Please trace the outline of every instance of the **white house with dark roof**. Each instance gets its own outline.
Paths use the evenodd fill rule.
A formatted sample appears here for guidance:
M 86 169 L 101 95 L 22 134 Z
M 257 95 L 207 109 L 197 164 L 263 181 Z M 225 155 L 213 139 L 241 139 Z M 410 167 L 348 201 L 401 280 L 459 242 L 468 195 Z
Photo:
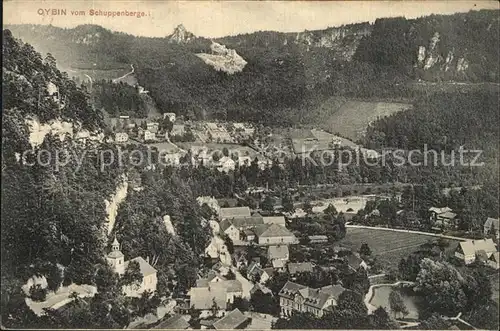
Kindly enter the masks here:
M 346 290 L 340 285 L 331 285 L 315 289 L 299 284 L 288 281 L 279 292 L 281 314 L 285 316 L 290 316 L 295 311 L 311 313 L 318 317 L 321 317 L 328 310 L 337 305 L 338 297 Z
M 454 225 L 457 214 L 453 213 L 451 208 L 447 207 L 433 207 L 429 208 L 430 215 L 430 219 L 433 223 L 433 229 L 440 230 L 448 227 Z
M 143 292 L 148 291 L 155 292 L 157 285 L 157 270 L 141 257 L 137 257 L 131 260 L 124 261 L 124 256 L 119 247 L 119 243 L 115 237 L 113 243 L 111 252 L 106 257 L 108 263 L 115 272 L 122 275 L 131 261 L 139 263 L 140 271 L 143 277 L 141 284 L 136 284 L 124 286 L 123 290 L 126 296 L 140 296 Z
M 485 239 L 481 240 L 469 240 L 460 242 L 459 245 L 455 251 L 455 256 L 461 260 L 466 264 L 470 264 L 476 261 L 476 256 L 485 256 L 486 259 L 489 259 L 493 254 L 497 252 L 497 249 L 492 239 Z

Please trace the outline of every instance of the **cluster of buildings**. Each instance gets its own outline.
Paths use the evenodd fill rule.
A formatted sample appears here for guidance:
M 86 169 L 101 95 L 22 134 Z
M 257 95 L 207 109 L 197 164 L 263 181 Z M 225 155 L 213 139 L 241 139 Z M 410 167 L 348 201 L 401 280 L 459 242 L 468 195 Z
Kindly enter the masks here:
M 219 214 L 219 225 L 218 229 L 221 236 L 226 236 L 230 238 L 235 245 L 246 245 L 253 243 L 264 246 L 297 244 L 298 240 L 292 232 L 287 229 L 284 216 L 278 216 L 266 217 L 257 213 L 251 214 L 250 207 L 235 207 L 231 208 L 221 208 Z
M 193 124 L 192 130 L 197 140 L 203 143 L 237 143 L 248 139 L 253 136 L 255 129 L 252 124 L 238 122 L 234 123 L 228 122 L 211 122 L 201 121 Z
M 499 253 L 495 244 L 493 240 L 489 238 L 490 239 L 474 240 L 469 240 L 460 242 L 459 245 L 455 251 L 455 256 L 462 261 L 467 265 L 475 262 L 479 262 L 498 270 L 500 267 Z

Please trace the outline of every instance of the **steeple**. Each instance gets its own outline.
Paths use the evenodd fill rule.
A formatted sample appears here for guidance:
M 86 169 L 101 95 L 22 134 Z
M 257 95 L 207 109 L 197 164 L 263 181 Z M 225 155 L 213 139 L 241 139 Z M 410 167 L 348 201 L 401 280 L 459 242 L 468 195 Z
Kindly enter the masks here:
M 111 252 L 107 255 L 107 260 L 109 264 L 113 269 L 116 273 L 123 274 L 125 270 L 124 256 L 122 252 L 120 250 L 120 246 L 118 241 L 116 237 L 115 237 L 113 242 L 112 244 L 112 248 Z

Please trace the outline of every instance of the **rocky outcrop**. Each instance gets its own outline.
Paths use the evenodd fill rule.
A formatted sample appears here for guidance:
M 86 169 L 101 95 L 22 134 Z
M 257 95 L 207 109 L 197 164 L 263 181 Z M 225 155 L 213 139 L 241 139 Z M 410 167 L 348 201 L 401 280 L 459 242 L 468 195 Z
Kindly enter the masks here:
M 195 54 L 207 64 L 211 66 L 216 70 L 225 72 L 229 74 L 233 74 L 237 72 L 241 72 L 247 63 L 235 50 L 226 48 L 226 46 L 219 44 L 213 41 L 210 47 L 211 50 L 211 54 L 203 53 Z
M 167 37 L 169 41 L 169 42 L 173 43 L 182 44 L 187 43 L 194 39 L 195 37 L 196 36 L 192 33 L 186 30 L 186 28 L 181 24 L 180 24 L 175 28 L 173 33 Z
M 338 28 L 328 28 L 324 30 L 300 32 L 296 34 L 294 41 L 297 44 L 306 46 L 306 51 L 308 51 L 312 48 L 328 48 L 334 50 L 338 59 L 347 60 L 351 60 L 355 53 L 361 39 L 366 36 L 369 36 L 372 30 L 372 26 L 368 23 L 362 23 L 353 25 L 337 27 Z

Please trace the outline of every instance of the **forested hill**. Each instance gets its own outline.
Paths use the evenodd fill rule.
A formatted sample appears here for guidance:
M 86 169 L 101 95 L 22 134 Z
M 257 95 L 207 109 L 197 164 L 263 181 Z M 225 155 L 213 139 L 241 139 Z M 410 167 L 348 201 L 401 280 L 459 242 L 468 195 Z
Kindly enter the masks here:
M 206 245 L 210 232 L 202 220 L 200 209 L 187 183 L 158 171 L 145 171 L 149 164 L 137 162 L 131 167 L 124 150 L 100 140 L 85 142 L 69 133 L 62 137 L 54 130 L 46 133 L 38 144 L 33 144 L 31 137 L 35 127 L 24 120 L 28 117 L 37 118 L 40 124 L 53 124 L 56 130 L 63 122 L 72 124 L 75 130 L 86 129 L 93 137 L 103 129 L 102 116 L 89 102 L 89 93 L 57 69 L 55 59 L 50 55 L 44 58 L 29 45 L 14 39 L 6 29 L 3 33 L 3 79 L 1 213 L 1 325 L 8 328 L 90 328 L 123 329 L 141 312 L 133 300 L 124 296 L 121 285 L 131 284 L 127 274 L 119 279 L 105 260 L 109 245 L 115 235 L 120 240 L 127 261 L 139 256 L 153 260 L 158 274 L 157 297 L 144 297 L 145 302 L 159 304 L 159 297 L 167 294 L 174 277 L 178 291 L 183 291 L 195 282 L 199 264 L 198 258 Z M 69 305 L 71 313 L 61 314 L 54 309 L 47 309 L 42 317 L 37 317 L 29 308 L 27 298 L 40 302 L 60 294 L 54 292 L 63 287 L 83 284 L 96 286 L 98 293 L 90 299 L 74 300 L 82 305 Z M 145 189 L 139 192 L 129 189 L 122 203 L 126 208 L 118 208 L 117 223 L 109 237 L 107 203 L 127 178 L 135 182 L 143 180 Z M 32 276 L 46 277 L 47 288 L 31 287 L 27 294 L 21 289 Z M 161 217 L 169 214 L 178 236 L 168 232 Z M 104 161 L 110 161 L 111 155 L 115 161 L 104 167 Z M 137 147 L 131 145 L 123 148 L 130 150 Z
M 268 31 L 218 38 L 214 41 L 236 52 L 247 63 L 241 72 L 229 73 L 218 71 L 203 61 L 197 54 L 211 54 L 211 40 L 195 36 L 182 27 L 162 38 L 137 37 L 121 33 L 115 33 L 95 25 L 80 26 L 73 29 L 64 29 L 51 26 L 18 25 L 10 27 L 14 34 L 33 44 L 41 52 L 50 52 L 65 66 L 77 70 L 90 68 L 95 71 L 127 68 L 133 63 L 139 84 L 149 91 L 161 111 L 170 111 L 200 117 L 204 116 L 265 122 L 269 124 L 292 124 L 309 112 L 318 98 L 336 95 L 358 98 L 396 98 L 413 99 L 414 91 L 407 83 L 420 80 L 429 81 L 498 82 L 499 11 L 483 10 L 451 15 L 434 15 L 417 19 L 391 18 L 378 19 L 373 24 L 361 23 L 329 28 L 323 30 L 288 33 Z

